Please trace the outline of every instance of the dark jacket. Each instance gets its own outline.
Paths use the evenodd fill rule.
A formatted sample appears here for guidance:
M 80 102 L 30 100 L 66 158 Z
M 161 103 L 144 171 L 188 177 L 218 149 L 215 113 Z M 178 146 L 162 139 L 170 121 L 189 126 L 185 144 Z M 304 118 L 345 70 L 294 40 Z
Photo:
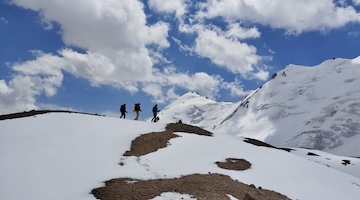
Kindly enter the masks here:
M 140 104 L 138 102 L 136 105 L 135 103 L 134 110 L 137 111 L 141 111 Z
M 121 112 L 123 113 L 128 111 L 126 111 L 126 107 L 124 103 L 122 106 L 121 104 L 120 111 Z
M 157 105 L 155 105 L 152 110 L 153 113 L 158 113 L 158 110 Z

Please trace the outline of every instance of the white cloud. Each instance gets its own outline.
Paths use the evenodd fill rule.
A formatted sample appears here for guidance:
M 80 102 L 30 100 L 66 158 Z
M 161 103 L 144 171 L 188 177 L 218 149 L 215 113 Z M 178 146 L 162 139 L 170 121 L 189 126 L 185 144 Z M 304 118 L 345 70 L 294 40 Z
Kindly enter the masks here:
M 209 58 L 214 63 L 225 68 L 233 73 L 245 75 L 253 70 L 253 68 L 262 58 L 256 54 L 256 48 L 245 43 L 241 43 L 240 41 L 228 38 L 224 36 L 213 30 L 204 29 L 199 31 L 198 32 L 198 38 L 196 39 L 195 50 L 201 56 Z
M 70 49 L 64 49 L 59 52 L 63 59 L 67 61 L 68 65 L 64 66 L 64 70 L 76 76 L 84 78 L 90 81 L 93 85 L 110 84 L 117 84 L 128 81 L 136 81 L 145 80 L 152 76 L 151 73 L 151 65 L 152 65 L 150 57 L 146 56 L 143 54 L 136 52 L 129 53 L 127 54 L 123 52 L 119 51 L 119 52 L 108 53 L 108 55 L 95 52 L 88 52 L 84 54 L 74 51 Z
M 353 3 L 356 5 L 360 5 L 360 0 L 353 0 Z
M 159 22 L 154 25 L 148 28 L 148 34 L 145 38 L 147 39 L 148 43 L 153 43 L 157 45 L 161 48 L 167 48 L 171 45 L 170 44 L 167 39 L 168 36 L 169 26 L 168 24 L 161 22 Z
M 235 24 L 231 24 L 228 26 L 228 30 L 225 32 L 225 36 L 229 38 L 236 38 L 242 40 L 242 39 L 255 38 L 259 38 L 261 34 L 256 27 L 255 27 L 248 29 L 245 28 L 240 26 L 238 23 L 233 23 Z
M 99 0 L 73 0 L 70 4 L 61 0 L 12 0 L 13 4 L 39 12 L 44 28 L 51 29 L 53 23 L 57 23 L 61 28 L 61 36 L 64 42 L 69 47 L 59 50 L 57 55 L 47 54 L 35 51 L 36 59 L 20 63 L 14 63 L 9 66 L 17 73 L 7 84 L 4 79 L 0 81 L 0 107 L 15 107 L 19 111 L 37 108 L 36 97 L 42 94 L 49 96 L 55 95 L 63 80 L 63 71 L 88 80 L 93 86 L 108 85 L 134 93 L 140 90 L 150 95 L 158 102 L 166 102 L 179 96 L 176 94 L 177 88 L 195 91 L 210 98 L 215 99 L 220 89 L 230 90 L 233 95 L 243 95 L 242 89 L 238 83 L 227 83 L 220 76 L 212 75 L 202 72 L 191 74 L 178 72 L 175 68 L 164 68 L 162 72 L 152 66 L 156 63 L 171 65 L 161 52 L 171 46 L 168 40 L 170 28 L 170 24 L 159 22 L 152 24 L 147 23 L 143 5 L 141 1 L 127 0 Z M 256 48 L 240 41 L 244 39 L 260 37 L 260 32 L 255 28 L 246 28 L 237 23 L 230 23 L 224 31 L 214 26 L 180 24 L 183 29 L 187 28 L 188 33 L 194 33 L 198 35 L 193 48 L 181 43 L 180 39 L 172 39 L 186 51 L 198 54 L 209 59 L 214 63 L 234 73 L 246 76 L 250 73 L 256 73 L 256 67 L 263 58 L 256 54 Z M 187 0 L 167 1 L 149 0 L 151 8 L 161 13 L 173 13 L 180 18 L 186 13 L 187 5 L 192 3 Z M 70 48 L 74 46 L 81 48 L 81 53 Z
M 4 114 L 14 112 L 20 112 L 20 111 L 36 109 L 38 107 L 35 105 L 36 101 L 35 96 L 39 94 L 39 90 L 41 90 L 38 85 L 42 81 L 28 76 L 16 76 L 8 83 L 5 82 L 5 80 L 0 80 L 0 114 Z
M 17 72 L 13 79 L 7 84 L 4 80 L 0 80 L 0 103 L 1 113 L 20 111 L 42 108 L 46 108 L 50 105 L 38 105 L 35 98 L 43 93 L 49 97 L 57 94 L 57 89 L 61 86 L 63 78 L 62 71 L 66 71 L 76 76 L 87 79 L 95 86 L 103 84 L 110 84 L 116 87 L 124 89 L 132 93 L 137 92 L 141 87 L 143 92 L 151 96 L 154 102 L 163 103 L 173 100 L 179 96 L 175 92 L 178 88 L 197 92 L 212 99 L 216 99 L 218 93 L 221 88 L 231 91 L 231 94 L 235 96 L 244 96 L 241 86 L 225 82 L 220 76 L 212 75 L 202 72 L 191 74 L 177 72 L 176 68 L 172 67 L 167 67 L 160 71 L 154 68 L 152 78 L 134 81 L 133 80 L 123 81 L 116 81 L 119 79 L 113 78 L 102 79 L 104 77 L 113 76 L 113 70 L 117 70 L 113 66 L 111 60 L 99 54 L 91 54 L 93 53 L 81 54 L 68 49 L 59 50 L 59 56 L 41 53 L 37 51 L 33 51 L 37 56 L 35 60 L 18 63 L 13 64 L 12 69 Z M 110 83 L 106 80 L 114 80 Z
M 150 8 L 160 13 L 175 13 L 175 16 L 179 18 L 186 13 L 186 1 L 188 0 L 173 0 L 169 1 L 159 0 L 149 0 L 148 3 Z
M 244 96 L 248 93 L 244 91 L 242 85 L 241 87 L 241 83 L 239 79 L 235 79 L 235 81 L 233 82 L 225 82 L 222 84 L 222 88 L 224 88 L 230 90 L 230 94 L 235 97 Z
M 3 94 L 7 94 L 11 92 L 10 88 L 8 87 L 5 81 L 6 80 L 0 80 L 0 93 Z
M 171 88 L 167 90 L 166 95 L 167 98 L 173 100 L 178 99 L 180 96 L 177 94 L 176 93 L 174 89 L 175 88 Z
M 27 61 L 23 63 L 14 65 L 12 69 L 18 72 L 18 73 L 12 81 L 16 81 L 17 85 L 22 85 L 23 90 L 27 90 L 26 94 L 35 94 L 37 95 L 43 92 L 49 97 L 54 95 L 57 93 L 57 89 L 62 83 L 63 75 L 61 71 L 61 66 L 65 65 L 62 59 L 56 56 L 51 55 L 43 55 L 32 61 Z M 22 81 L 27 81 L 21 84 L 20 82 Z M 19 89 L 19 87 L 15 87 L 13 88 Z M 25 85 L 28 81 L 28 86 Z
M 135 50 L 144 46 L 148 32 L 146 24 L 146 17 L 143 11 L 143 6 L 139 1 L 127 0 L 120 1 L 110 0 L 99 1 L 95 0 L 84 1 L 80 0 L 75 0 L 68 3 L 61 0 L 55 0 L 51 1 L 43 0 L 13 0 L 17 5 L 40 12 L 43 18 L 47 21 L 55 22 L 60 24 L 62 29 L 62 34 L 64 42 L 69 45 L 74 45 L 92 51 L 106 48 L 119 49 L 126 49 Z
M 153 101 L 156 102 L 163 103 L 167 101 L 169 99 L 165 99 L 165 97 L 162 90 L 163 90 L 161 85 L 159 84 L 154 83 L 150 83 L 148 84 L 144 84 L 143 88 L 142 86 L 142 91 L 146 93 L 147 94 L 151 95 L 153 97 Z
M 253 76 L 257 79 L 262 81 L 266 81 L 269 77 L 269 72 L 267 71 L 261 70 L 255 73 L 254 74 Z
M 188 34 L 193 34 L 197 35 L 194 47 L 190 48 L 188 46 L 182 45 L 180 40 L 173 38 L 173 39 L 180 47 L 180 49 L 191 53 L 195 53 L 202 57 L 208 58 L 212 63 L 229 71 L 235 74 L 240 74 L 244 78 L 248 78 L 251 73 L 255 73 L 259 70 L 264 70 L 259 67 L 264 57 L 257 55 L 257 48 L 243 41 L 246 39 L 260 38 L 261 34 L 256 27 L 249 28 L 243 27 L 238 23 L 233 23 L 229 22 L 228 26 L 222 29 L 212 24 L 205 25 L 200 22 L 192 24 L 180 24 L 179 29 L 182 32 Z
M 143 87 L 143 91 L 152 96 L 154 102 L 162 103 L 174 100 L 180 97 L 176 94 L 175 90 L 180 88 L 183 89 L 196 92 L 201 95 L 215 100 L 220 90 L 228 90 L 233 97 L 239 97 L 243 96 L 247 94 L 244 90 L 239 79 L 237 79 L 233 82 L 226 82 L 224 79 L 217 75 L 210 75 L 206 73 L 202 72 L 198 72 L 194 74 L 181 73 L 177 72 L 174 67 L 166 67 L 162 72 L 158 71 L 155 72 L 157 78 L 153 81 L 148 83 L 144 83 Z
M 160 95 L 159 90 L 160 89 L 152 86 L 150 86 L 158 91 L 156 93 L 158 98 L 154 102 L 165 102 L 169 101 L 174 100 L 179 97 L 175 92 L 176 88 L 181 88 L 190 91 L 196 92 L 201 95 L 215 100 L 218 97 L 220 90 L 228 90 L 233 97 L 241 97 L 247 94 L 244 90 L 239 79 L 237 79 L 233 82 L 227 82 L 221 77 L 217 75 L 210 75 L 206 73 L 202 72 L 195 73 L 190 75 L 185 73 L 178 73 L 175 68 L 171 67 L 166 67 L 162 73 L 157 74 L 157 80 L 156 84 L 159 84 L 163 86 L 165 85 L 168 87 L 163 87 Z
M 48 1 L 46 0 L 14 0 L 15 4 L 41 12 L 42 17 L 45 21 L 58 23 L 61 27 L 63 41 L 68 45 L 74 45 L 88 51 L 85 54 L 76 52 L 70 49 L 60 51 L 61 55 L 68 60 L 73 67 L 70 71 L 76 75 L 88 78 L 92 83 L 108 83 L 113 82 L 113 78 L 126 81 L 131 77 L 135 80 L 151 77 L 151 69 L 153 65 L 147 45 L 154 45 L 161 49 L 169 47 L 169 43 L 167 39 L 169 29 L 168 24 L 161 22 L 148 26 L 146 20 L 143 4 L 138 1 L 128 0 L 119 1 L 115 0 L 106 0 L 102 1 L 92 0 L 87 1 L 77 0 L 71 1 L 71 5 L 61 0 Z M 75 72 L 85 72 L 85 74 L 80 74 Z
M 59 57 L 47 54 L 38 54 L 36 59 L 31 61 L 27 61 L 23 63 L 15 63 L 12 67 L 17 73 L 7 84 L 4 80 L 0 80 L 0 107 L 1 113 L 29 110 L 37 108 L 36 101 L 36 96 L 37 96 L 43 93 L 47 96 L 50 97 L 57 93 L 57 89 L 62 85 L 63 75 L 60 67 L 67 64 Z
M 260 23 L 264 25 L 268 25 L 274 28 L 279 28 L 284 29 L 289 33 L 294 33 L 298 34 L 307 31 L 321 31 L 340 27 L 351 22 L 360 22 L 360 15 L 353 7 L 349 6 L 345 7 L 341 6 L 336 6 L 332 0 L 305 0 L 301 1 L 295 0 L 289 0 L 285 1 L 281 0 L 224 0 L 220 1 L 216 0 L 209 0 L 208 2 L 200 4 L 203 10 L 197 14 L 199 18 L 209 18 L 222 17 L 228 20 L 233 20 L 248 21 L 256 23 Z
M 34 51 L 37 55 L 35 60 L 12 64 L 9 65 L 16 73 L 8 84 L 1 82 L 2 89 L 7 88 L 9 92 L 2 91 L 1 105 L 9 106 L 8 98 L 17 98 L 17 105 L 23 105 L 16 110 L 36 108 L 35 97 L 43 93 L 48 96 L 54 96 L 62 83 L 63 70 L 77 77 L 85 78 L 94 86 L 105 84 L 124 89 L 132 93 L 137 92 L 139 86 L 138 82 L 154 79 L 152 72 L 153 66 L 151 54 L 161 58 L 161 50 L 167 47 L 171 44 L 167 41 L 169 25 L 160 21 L 152 26 L 147 24 L 143 5 L 140 1 L 128 0 L 119 1 L 115 0 L 105 0 L 101 1 L 93 0 L 84 1 L 80 0 L 75 0 L 68 3 L 61 0 L 12 0 L 13 4 L 39 12 L 42 24 L 47 24 L 45 29 L 51 29 L 51 23 L 58 23 L 61 28 L 61 35 L 65 44 L 78 47 L 86 51 L 85 53 L 78 52 L 70 48 L 66 48 L 58 51 L 58 55 L 45 54 Z
M 167 67 L 162 70 L 164 71 L 157 70 L 153 71 L 156 77 L 157 78 L 151 81 L 142 83 L 144 92 L 152 96 L 154 102 L 162 103 L 167 102 L 179 97 L 178 96 L 175 91 L 178 89 L 184 89 L 190 91 L 194 91 L 202 95 L 215 100 L 221 87 L 225 82 L 220 76 L 214 75 L 210 75 L 206 73 L 202 72 L 198 72 L 194 74 L 190 74 L 177 72 L 176 68 L 172 67 Z M 228 88 L 222 88 L 224 89 L 231 90 Z

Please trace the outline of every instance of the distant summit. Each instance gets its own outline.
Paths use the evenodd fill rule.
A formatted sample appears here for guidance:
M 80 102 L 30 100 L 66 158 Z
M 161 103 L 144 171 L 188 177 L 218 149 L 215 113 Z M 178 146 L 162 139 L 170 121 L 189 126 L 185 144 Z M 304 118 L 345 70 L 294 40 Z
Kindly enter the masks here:
M 217 134 L 229 134 L 253 138 L 266 142 L 279 147 L 298 147 L 316 149 L 340 155 L 355 156 L 360 156 L 360 57 L 353 59 L 344 59 L 338 58 L 330 59 L 316 66 L 311 67 L 295 65 L 289 65 L 284 69 L 278 72 L 266 83 L 237 103 L 216 102 L 193 92 L 187 93 L 161 111 L 159 115 L 163 122 L 173 122 L 180 119 L 185 123 L 199 126 L 212 131 Z

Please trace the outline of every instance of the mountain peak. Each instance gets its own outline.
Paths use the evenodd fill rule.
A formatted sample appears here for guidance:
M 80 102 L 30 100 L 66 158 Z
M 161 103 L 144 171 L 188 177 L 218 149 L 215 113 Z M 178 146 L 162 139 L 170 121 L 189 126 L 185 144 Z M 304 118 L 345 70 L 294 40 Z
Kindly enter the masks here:
M 215 102 L 192 92 L 187 93 L 171 104 L 161 113 L 163 122 L 172 122 L 177 119 L 181 119 L 187 123 L 200 126 L 219 134 L 229 134 L 257 139 L 279 147 L 300 147 L 317 149 L 341 155 L 360 156 L 360 147 L 356 144 L 360 143 L 360 91 L 358 87 L 360 83 L 360 57 L 353 59 L 334 58 L 325 61 L 318 65 L 312 67 L 289 64 L 285 69 L 279 71 L 274 77 L 261 87 L 254 91 L 243 100 L 239 102 L 229 103 Z

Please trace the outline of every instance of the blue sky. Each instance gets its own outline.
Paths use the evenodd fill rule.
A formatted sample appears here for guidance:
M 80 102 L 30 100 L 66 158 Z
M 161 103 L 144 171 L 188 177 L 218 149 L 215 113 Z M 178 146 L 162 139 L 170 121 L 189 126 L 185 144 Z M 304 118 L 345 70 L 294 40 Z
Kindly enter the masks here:
M 251 0 L 204 0 L 200 1 L 180 0 L 165 1 L 161 0 L 85 0 L 4 0 L 0 4 L 0 113 L 8 113 L 36 109 L 66 109 L 117 116 L 120 104 L 126 103 L 130 118 L 134 117 L 131 110 L 134 103 L 138 102 L 142 104 L 143 118 L 150 116 L 152 104 L 157 103 L 161 109 L 188 91 L 194 91 L 217 101 L 239 101 L 250 91 L 265 83 L 272 75 L 289 64 L 312 66 L 319 64 L 327 59 L 338 57 L 351 59 L 360 56 L 360 0 Z

